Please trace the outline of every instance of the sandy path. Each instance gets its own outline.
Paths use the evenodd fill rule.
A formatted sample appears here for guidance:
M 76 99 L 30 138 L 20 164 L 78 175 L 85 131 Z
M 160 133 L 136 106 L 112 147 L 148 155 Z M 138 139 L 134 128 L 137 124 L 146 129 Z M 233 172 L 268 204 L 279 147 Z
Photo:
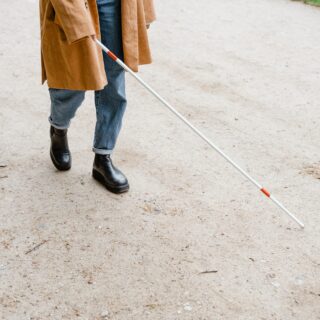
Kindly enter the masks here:
M 1 230 L 0 238 L 0 318 L 7 320 L 42 319 L 195 320 L 320 319 L 320 222 L 319 209 L 320 113 L 319 109 L 320 41 L 320 9 L 285 0 L 244 0 L 158 1 L 158 21 L 151 29 L 155 64 L 142 69 L 141 75 L 155 87 L 228 153 L 268 187 L 306 223 L 307 229 L 302 232 L 219 157 L 211 151 L 132 80 L 128 78 L 128 94 L 130 101 L 125 125 L 115 156 L 116 161 L 130 178 L 132 191 L 120 197 L 109 194 L 92 180 L 90 174 L 92 161 L 91 144 L 95 115 L 90 92 L 70 131 L 70 143 L 73 153 L 73 169 L 67 173 L 55 173 L 48 156 L 48 97 L 46 88 L 40 86 L 38 13 L 37 2 L 30 0 L 0 0 L 0 19 L 2 26 L 0 37 L 0 128 L 0 189 Z M 43 244 L 29 254 L 25 253 L 38 244 Z M 217 271 L 209 274 L 199 274 L 205 271 Z

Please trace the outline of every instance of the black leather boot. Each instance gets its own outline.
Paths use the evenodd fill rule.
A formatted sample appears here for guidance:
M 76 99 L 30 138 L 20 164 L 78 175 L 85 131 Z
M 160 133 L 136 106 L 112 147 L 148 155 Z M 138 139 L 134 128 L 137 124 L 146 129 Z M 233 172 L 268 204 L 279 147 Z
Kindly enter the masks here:
M 117 194 L 125 192 L 129 190 L 129 184 L 127 179 L 123 173 L 113 165 L 110 155 L 102 155 L 96 154 L 94 159 L 92 175 L 94 179 L 95 179 L 101 183 L 110 191 Z
M 68 145 L 67 133 L 67 129 L 61 130 L 62 129 L 57 129 L 52 126 L 51 125 L 50 130 L 51 143 L 50 154 L 51 158 L 54 165 L 58 170 L 65 171 L 70 169 L 71 167 L 71 154 Z

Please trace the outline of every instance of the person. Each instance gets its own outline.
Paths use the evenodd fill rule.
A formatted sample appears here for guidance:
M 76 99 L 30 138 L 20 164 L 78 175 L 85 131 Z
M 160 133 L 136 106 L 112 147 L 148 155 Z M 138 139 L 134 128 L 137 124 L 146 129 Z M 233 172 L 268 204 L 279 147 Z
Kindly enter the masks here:
M 129 184 L 126 177 L 113 163 L 111 157 L 122 125 L 122 121 L 127 105 L 125 86 L 125 71 L 106 55 L 97 45 L 94 40 L 98 38 L 118 57 L 122 60 L 133 70 L 137 72 L 139 65 L 152 63 L 148 39 L 147 30 L 149 26 L 155 19 L 155 14 L 153 0 L 40 0 L 41 50 L 42 76 L 42 84 L 47 81 L 51 103 L 51 110 L 49 115 L 51 144 L 50 149 L 50 156 L 54 166 L 59 170 L 63 171 L 71 169 L 72 159 L 67 134 L 70 123 L 84 99 L 86 90 L 94 90 L 96 114 L 96 122 L 92 149 L 95 154 L 93 163 L 92 176 L 114 194 L 129 191 Z

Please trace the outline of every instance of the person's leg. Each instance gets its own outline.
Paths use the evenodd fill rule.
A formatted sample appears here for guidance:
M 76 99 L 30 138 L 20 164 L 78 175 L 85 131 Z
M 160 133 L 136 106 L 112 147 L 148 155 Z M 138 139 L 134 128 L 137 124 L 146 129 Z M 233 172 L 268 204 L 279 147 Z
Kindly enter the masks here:
M 117 63 L 112 60 L 104 53 L 104 63 L 107 76 L 108 84 L 103 90 L 95 92 L 96 115 L 97 119 L 95 131 L 93 150 L 96 154 L 111 154 L 115 146 L 122 124 L 122 120 L 127 104 L 125 89 L 125 72 Z M 121 30 L 121 0 L 97 0 L 100 23 L 102 42 L 121 59 L 123 59 L 122 39 Z
M 122 124 L 122 120 L 127 104 L 125 90 L 125 71 L 113 61 L 104 53 L 104 63 L 107 76 L 108 84 L 103 90 L 95 92 L 96 115 L 97 119 L 94 138 L 93 151 L 96 153 L 93 168 L 93 177 L 104 185 L 110 191 L 116 193 L 121 193 L 129 190 L 129 184 L 124 174 L 113 165 L 110 155 L 114 149 Z M 123 55 L 121 29 L 121 0 L 97 0 L 100 23 L 102 42 L 121 59 L 123 59 Z
M 57 89 L 49 88 L 49 92 L 51 101 L 51 112 L 48 120 L 53 127 L 59 129 L 69 129 L 71 119 L 74 117 L 77 110 L 82 103 L 85 97 L 85 91 L 81 91 L 61 89 Z
M 50 130 L 51 145 L 50 150 L 50 156 L 55 167 L 59 170 L 69 170 L 71 167 L 71 155 L 68 144 L 67 133 L 71 120 L 84 99 L 85 93 L 84 91 L 79 91 L 59 89 L 54 89 L 50 88 L 49 90 L 51 101 L 51 112 L 49 117 L 49 121 L 51 125 Z

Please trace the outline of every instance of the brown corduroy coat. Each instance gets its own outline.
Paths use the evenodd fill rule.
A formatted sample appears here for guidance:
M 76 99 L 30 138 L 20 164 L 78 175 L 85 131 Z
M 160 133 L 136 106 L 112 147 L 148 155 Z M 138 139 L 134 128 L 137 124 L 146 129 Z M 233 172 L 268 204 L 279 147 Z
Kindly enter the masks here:
M 99 19 L 96 0 L 40 0 L 41 46 L 42 76 L 42 84 L 47 80 L 49 88 L 77 90 L 102 90 L 107 83 L 103 60 L 102 51 L 91 38 L 92 34 L 100 39 Z M 121 4 L 122 16 L 122 36 L 124 55 L 124 62 L 135 71 L 138 71 L 138 65 L 151 63 L 151 57 L 146 26 L 155 20 L 155 14 L 153 0 L 122 0 Z

